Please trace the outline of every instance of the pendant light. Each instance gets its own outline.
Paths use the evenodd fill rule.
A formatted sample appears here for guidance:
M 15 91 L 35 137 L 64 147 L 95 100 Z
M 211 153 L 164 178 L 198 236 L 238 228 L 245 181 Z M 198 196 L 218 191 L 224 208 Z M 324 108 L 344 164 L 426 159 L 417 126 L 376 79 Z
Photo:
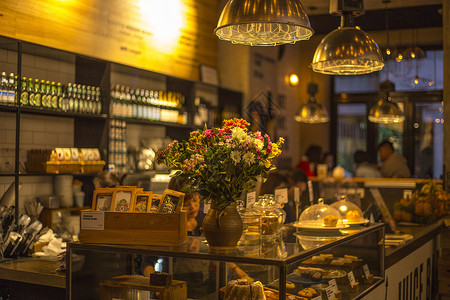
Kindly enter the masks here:
M 299 110 L 295 116 L 295 120 L 298 122 L 312 124 L 325 123 L 329 121 L 329 117 L 327 111 L 321 104 L 316 101 L 315 95 L 318 90 L 317 84 L 313 83 L 308 83 L 308 93 L 310 96 L 308 102 L 302 105 Z
M 359 75 L 381 70 L 384 65 L 382 54 L 376 42 L 365 32 L 358 27 L 354 25 L 353 17 L 364 13 L 364 9 L 363 0 L 330 0 L 330 13 L 341 14 L 341 24 L 339 28 L 333 31 L 324 37 L 316 49 L 311 66 L 314 71 L 319 73 L 331 75 Z
M 379 85 L 379 90 L 382 96 L 380 100 L 370 109 L 368 117 L 369 121 L 376 123 L 384 124 L 397 123 L 403 122 L 405 118 L 403 113 L 397 103 L 393 101 L 389 95 L 391 92 L 395 91 L 395 84 L 389 80 L 389 63 L 390 61 L 388 56 L 387 58 L 387 68 L 385 69 L 386 75 L 386 80 Z M 388 14 L 387 5 L 390 1 L 385 0 L 382 2 L 386 3 L 386 12 L 385 16 L 386 22 L 386 37 L 387 44 L 386 49 L 390 49 L 389 38 Z
M 229 41 L 236 44 L 242 44 L 254 46 L 273 46 L 290 43 L 293 44 L 298 41 L 308 39 L 313 35 L 313 30 L 310 25 L 309 19 L 300 0 L 229 0 L 225 6 L 220 16 L 217 27 L 214 32 L 220 39 Z

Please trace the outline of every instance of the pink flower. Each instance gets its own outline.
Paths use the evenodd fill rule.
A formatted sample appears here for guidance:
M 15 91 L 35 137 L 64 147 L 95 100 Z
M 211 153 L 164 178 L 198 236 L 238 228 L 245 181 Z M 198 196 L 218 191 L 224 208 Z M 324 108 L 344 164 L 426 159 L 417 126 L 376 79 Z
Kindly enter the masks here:
M 204 130 L 203 133 L 206 137 L 211 138 L 214 136 L 214 131 L 210 129 L 206 129 L 208 130 Z

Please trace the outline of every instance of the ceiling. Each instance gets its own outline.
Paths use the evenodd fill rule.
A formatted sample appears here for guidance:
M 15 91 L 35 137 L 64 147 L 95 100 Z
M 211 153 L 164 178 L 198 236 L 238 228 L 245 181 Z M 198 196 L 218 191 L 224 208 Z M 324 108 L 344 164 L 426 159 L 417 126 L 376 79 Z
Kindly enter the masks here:
M 441 12 L 443 0 L 391 0 L 389 4 L 382 3 L 386 0 L 364 0 L 365 15 L 355 18 L 355 24 L 359 26 L 366 31 L 386 30 L 386 8 L 389 16 L 389 29 L 396 29 L 417 28 L 438 27 L 442 27 L 442 17 Z M 302 3 L 310 19 L 310 23 L 316 34 L 324 34 L 328 33 L 339 26 L 340 20 L 339 16 L 330 15 L 329 10 L 330 0 L 301 0 Z

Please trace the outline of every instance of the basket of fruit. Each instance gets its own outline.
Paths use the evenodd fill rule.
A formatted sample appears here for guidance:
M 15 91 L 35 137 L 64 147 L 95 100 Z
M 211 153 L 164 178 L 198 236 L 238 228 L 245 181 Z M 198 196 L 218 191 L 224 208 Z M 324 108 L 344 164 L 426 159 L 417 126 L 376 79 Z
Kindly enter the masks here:
M 415 190 L 411 197 L 403 198 L 394 205 L 394 218 L 396 221 L 417 223 L 422 224 L 430 224 L 448 214 L 450 207 L 450 196 L 444 190 L 442 184 L 431 181 L 423 186 L 420 190 Z

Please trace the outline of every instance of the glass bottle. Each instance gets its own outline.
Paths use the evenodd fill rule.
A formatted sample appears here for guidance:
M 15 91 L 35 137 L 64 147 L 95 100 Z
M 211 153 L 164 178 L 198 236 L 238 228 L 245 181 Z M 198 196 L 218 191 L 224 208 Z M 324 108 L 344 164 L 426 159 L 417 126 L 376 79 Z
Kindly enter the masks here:
M 0 101 L 2 104 L 6 104 L 8 101 L 8 94 L 7 85 L 8 85 L 6 72 L 2 72 L 1 77 L 0 97 Z
M 51 107 L 52 108 L 56 110 L 59 108 L 58 102 L 58 95 L 56 83 L 53 80 L 51 83 L 50 92 L 50 96 L 49 94 Z
M 7 91 L 7 100 L 8 104 L 13 105 L 14 105 L 15 100 L 15 96 L 16 92 L 15 92 L 14 75 L 13 73 L 10 73 L 8 78 Z
M 45 89 L 44 93 L 41 97 L 41 102 L 43 107 L 49 108 L 53 107 L 51 105 L 51 88 L 50 81 L 46 81 L 44 90 Z
M 60 82 L 58 82 L 56 86 L 56 90 L 57 104 L 57 109 L 60 110 L 64 111 L 64 101 L 63 88 Z
M 97 107 L 97 111 L 96 112 L 97 114 L 101 114 L 102 110 L 102 103 L 101 98 L 100 87 L 96 87 L 95 90 L 95 99 Z
M 68 100 L 68 110 L 70 111 L 74 111 L 74 105 L 73 88 L 72 83 L 68 83 L 66 90 L 66 96 Z
M 29 105 L 28 101 L 29 97 L 29 88 L 27 85 L 27 79 L 26 77 L 22 77 L 21 88 L 20 104 L 23 106 L 25 106 Z M 29 86 L 31 81 L 31 89 L 32 87 L 32 79 L 30 78 L 28 82 L 29 82 Z

